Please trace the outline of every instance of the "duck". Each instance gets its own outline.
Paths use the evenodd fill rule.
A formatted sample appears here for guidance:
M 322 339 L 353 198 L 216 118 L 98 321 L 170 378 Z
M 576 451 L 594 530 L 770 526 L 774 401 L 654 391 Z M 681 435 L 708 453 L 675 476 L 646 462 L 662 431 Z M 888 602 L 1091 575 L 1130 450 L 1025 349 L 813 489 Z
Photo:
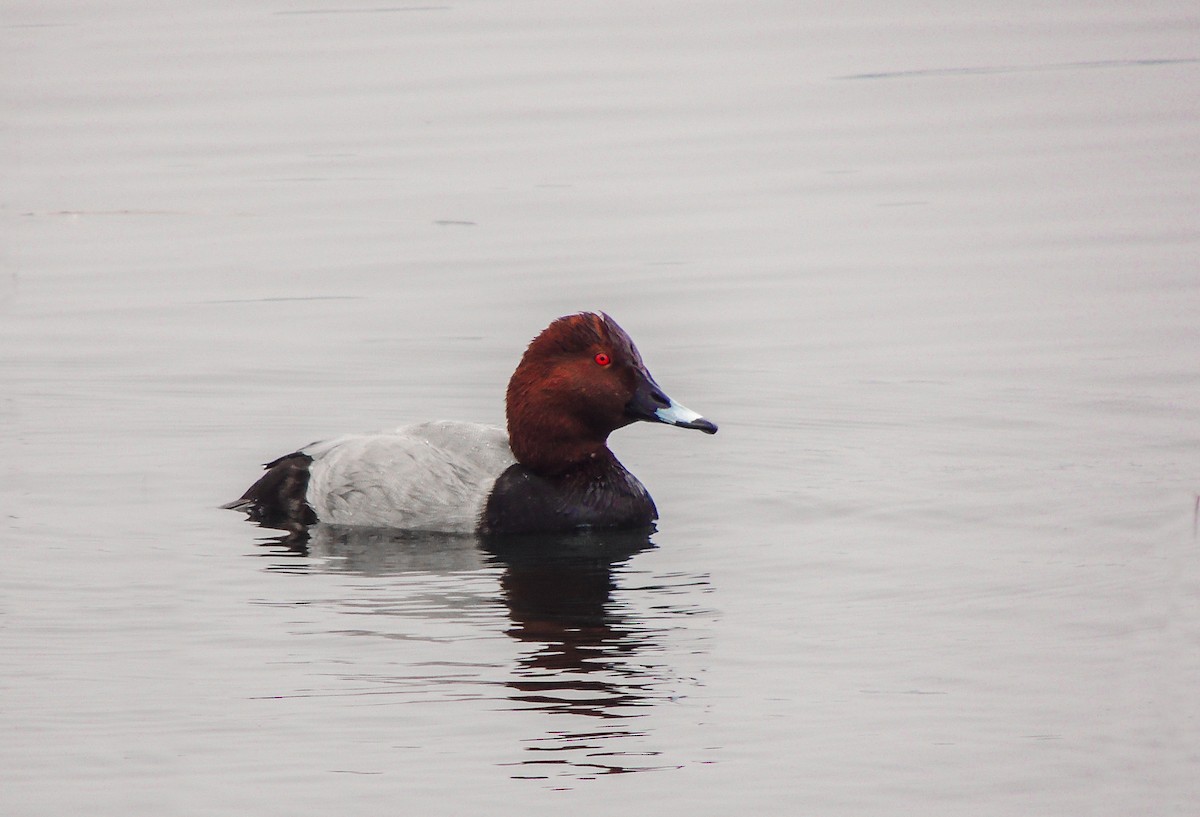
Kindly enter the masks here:
M 653 528 L 659 513 L 645 486 L 620 463 L 607 444 L 610 433 L 640 420 L 716 434 L 716 424 L 670 398 L 652 377 L 631 337 L 605 312 L 582 312 L 557 318 L 528 344 L 508 384 L 505 402 L 506 428 L 469 422 L 444 420 L 415 423 L 381 433 L 351 434 L 313 443 L 265 464 L 265 473 L 238 499 L 221 507 L 245 513 L 251 522 L 297 534 L 316 524 L 486 535 L 563 533 L 575 530 Z

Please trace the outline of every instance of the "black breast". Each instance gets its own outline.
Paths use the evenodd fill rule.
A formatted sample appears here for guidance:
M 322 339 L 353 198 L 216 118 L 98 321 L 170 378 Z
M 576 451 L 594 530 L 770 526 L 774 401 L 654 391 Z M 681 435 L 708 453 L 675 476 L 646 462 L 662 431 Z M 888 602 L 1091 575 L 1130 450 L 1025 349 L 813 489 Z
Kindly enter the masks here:
M 498 478 L 488 499 L 483 514 L 481 532 L 494 534 L 560 532 L 589 527 L 602 528 L 648 528 L 658 517 L 656 507 L 643 485 L 613 457 L 594 461 L 555 477 L 547 477 L 535 474 L 519 463 L 512 465 Z

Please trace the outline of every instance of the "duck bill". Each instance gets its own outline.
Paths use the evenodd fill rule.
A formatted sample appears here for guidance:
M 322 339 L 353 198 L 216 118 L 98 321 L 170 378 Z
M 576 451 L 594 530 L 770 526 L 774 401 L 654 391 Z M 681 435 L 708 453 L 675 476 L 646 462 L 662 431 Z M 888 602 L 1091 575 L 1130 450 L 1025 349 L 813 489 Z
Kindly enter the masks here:
M 718 430 L 716 425 L 697 413 L 671 399 L 653 380 L 647 373 L 643 373 L 633 396 L 626 406 L 626 413 L 631 419 L 663 423 L 680 427 L 698 430 L 708 434 L 715 434 Z
M 672 400 L 667 407 L 656 410 L 654 414 L 656 421 L 685 428 L 700 430 L 708 434 L 715 434 L 718 429 L 716 425 L 690 409 Z

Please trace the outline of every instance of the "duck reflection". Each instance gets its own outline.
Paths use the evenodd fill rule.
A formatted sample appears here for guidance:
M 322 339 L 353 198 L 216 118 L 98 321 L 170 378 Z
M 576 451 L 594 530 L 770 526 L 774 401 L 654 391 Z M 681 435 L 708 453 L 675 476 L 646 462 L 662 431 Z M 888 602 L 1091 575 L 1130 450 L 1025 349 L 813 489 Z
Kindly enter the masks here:
M 543 711 L 555 719 L 545 732 L 523 742 L 527 755 L 514 763 L 514 777 L 582 777 L 662 768 L 657 751 L 643 744 L 646 734 L 629 720 L 644 715 L 653 704 L 673 699 L 679 692 L 669 669 L 661 664 L 663 630 L 647 625 L 620 601 L 617 578 L 633 556 L 654 547 L 647 531 L 585 531 L 568 534 L 486 537 L 317 526 L 307 536 L 273 541 L 274 554 L 313 557 L 280 561 L 275 567 L 294 572 L 299 566 L 374 576 L 414 573 L 452 574 L 498 572 L 501 598 L 507 611 L 506 635 L 523 648 L 503 683 L 514 709 Z M 495 605 L 495 595 L 468 603 L 474 608 Z M 461 594 L 455 600 L 456 613 L 464 613 Z M 670 610 L 656 604 L 656 613 L 669 615 Z
M 648 633 L 625 625 L 611 598 L 616 587 L 612 571 L 637 553 L 653 546 L 646 534 L 606 534 L 586 533 L 569 537 L 545 536 L 486 541 L 483 546 L 492 559 L 505 567 L 500 585 L 512 624 L 507 635 L 533 649 L 520 660 L 510 684 L 517 700 L 548 710 L 605 718 L 623 717 L 622 708 L 640 705 L 639 685 L 625 662 L 614 660 L 650 646 Z
M 588 719 L 585 724 L 568 717 L 524 747 L 531 755 L 515 763 L 517 777 L 544 778 L 563 774 L 585 776 L 642 771 L 662 767 L 653 760 L 660 754 L 640 744 L 646 733 L 624 725 L 658 700 L 666 699 L 661 669 L 636 661 L 637 654 L 657 651 L 656 633 L 628 621 L 620 604 L 614 600 L 614 570 L 653 545 L 645 532 L 584 532 L 566 536 L 538 536 L 485 541 L 482 546 L 495 562 L 505 565 L 500 584 L 511 622 L 508 635 L 528 648 L 518 660 L 508 684 L 511 700 L 555 716 L 575 716 Z
M 477 537 L 470 535 L 340 526 L 319 524 L 309 528 L 306 532 L 264 542 L 277 555 L 288 555 L 302 558 L 277 562 L 270 569 L 292 571 L 298 570 L 357 574 L 362 576 L 381 577 L 415 573 L 447 574 L 480 570 L 488 565 L 480 549 Z

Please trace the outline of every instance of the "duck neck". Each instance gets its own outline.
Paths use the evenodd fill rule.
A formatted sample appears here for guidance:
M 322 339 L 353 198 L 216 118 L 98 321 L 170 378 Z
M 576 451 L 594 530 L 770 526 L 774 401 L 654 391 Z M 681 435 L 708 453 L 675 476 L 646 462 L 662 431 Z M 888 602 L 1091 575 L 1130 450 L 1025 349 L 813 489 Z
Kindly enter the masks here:
M 534 473 L 548 477 L 552 477 L 583 468 L 606 465 L 616 460 L 607 446 L 607 436 L 599 437 L 583 433 L 581 429 L 565 428 L 563 423 L 514 423 L 510 417 L 509 426 L 510 446 L 517 461 Z

